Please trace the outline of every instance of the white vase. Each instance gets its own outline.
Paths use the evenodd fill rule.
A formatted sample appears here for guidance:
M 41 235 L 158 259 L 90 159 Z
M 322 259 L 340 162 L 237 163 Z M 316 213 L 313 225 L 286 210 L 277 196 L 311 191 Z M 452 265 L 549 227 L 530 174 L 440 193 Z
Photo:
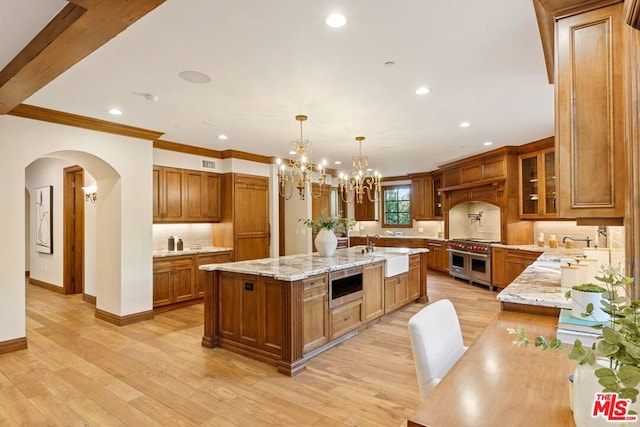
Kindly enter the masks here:
M 576 366 L 573 376 L 572 408 L 574 421 L 577 427 L 589 427 L 610 426 L 614 425 L 617 427 L 638 425 L 637 422 L 629 421 L 620 421 L 612 422 L 607 420 L 605 416 L 601 413 L 594 417 L 592 415 L 596 393 L 603 393 L 603 386 L 599 384 L 594 372 L 598 367 L 585 364 Z M 637 401 L 629 406 L 627 410 L 634 410 L 640 413 L 640 401 Z M 597 360 L 601 366 L 608 366 L 608 361 Z
M 603 295 L 603 293 L 578 291 L 579 290 L 571 289 L 572 311 L 572 316 L 580 319 L 605 322 L 610 320 L 610 315 L 601 310 L 601 302 Z M 588 304 L 593 304 L 593 310 L 590 316 L 584 317 L 581 314 L 586 312 L 586 308 Z
M 315 240 L 315 245 L 318 252 L 320 256 L 325 257 L 332 257 L 337 247 L 338 241 L 336 236 L 332 230 L 325 229 L 321 229 L 317 234 Z

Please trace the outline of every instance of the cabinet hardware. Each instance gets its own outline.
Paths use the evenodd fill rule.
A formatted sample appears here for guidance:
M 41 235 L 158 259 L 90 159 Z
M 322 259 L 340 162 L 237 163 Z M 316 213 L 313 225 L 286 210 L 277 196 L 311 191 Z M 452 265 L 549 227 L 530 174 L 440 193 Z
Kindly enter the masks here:
M 246 282 L 244 285 L 244 289 L 248 291 L 253 291 L 254 287 L 254 284 L 252 283 Z

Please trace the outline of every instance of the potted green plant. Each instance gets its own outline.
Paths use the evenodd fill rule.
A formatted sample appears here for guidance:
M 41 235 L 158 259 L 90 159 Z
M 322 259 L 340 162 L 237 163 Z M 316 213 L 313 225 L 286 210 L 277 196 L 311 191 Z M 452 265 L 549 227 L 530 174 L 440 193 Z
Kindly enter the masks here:
M 323 209 L 320 216 L 317 220 L 299 218 L 298 221 L 311 228 L 313 232 L 317 234 L 314 242 L 320 256 L 329 257 L 333 255 L 337 247 L 337 238 L 334 231 L 342 232 L 346 232 L 355 224 L 355 220 L 339 216 L 334 217 L 328 216 Z
M 623 275 L 613 266 L 604 267 L 596 278 L 601 284 L 600 288 L 604 288 L 604 292 L 590 288 L 602 296 L 600 309 L 608 315 L 606 322 L 593 328 L 601 333 L 591 347 L 584 347 L 579 339 L 575 340 L 568 354 L 569 358 L 578 362 L 573 381 L 573 404 L 574 418 L 577 426 L 596 425 L 601 421 L 606 424 L 607 420 L 592 417 L 596 393 L 616 393 L 619 399 L 628 399 L 632 404 L 627 414 L 637 415 L 639 404 L 638 400 L 640 379 L 640 301 L 632 299 L 633 279 Z M 534 342 L 535 346 L 544 349 L 563 349 L 562 342 L 557 338 L 550 339 L 538 335 Z M 523 328 L 508 331 L 517 335 L 516 343 L 527 346 L 529 341 Z M 591 307 L 585 307 L 587 314 Z
M 596 284 L 588 283 L 573 286 L 571 290 L 567 292 L 567 297 L 571 299 L 572 305 L 572 316 L 579 318 L 589 318 L 589 320 L 600 321 L 604 322 L 609 320 L 609 314 L 602 309 L 602 301 L 607 289 Z

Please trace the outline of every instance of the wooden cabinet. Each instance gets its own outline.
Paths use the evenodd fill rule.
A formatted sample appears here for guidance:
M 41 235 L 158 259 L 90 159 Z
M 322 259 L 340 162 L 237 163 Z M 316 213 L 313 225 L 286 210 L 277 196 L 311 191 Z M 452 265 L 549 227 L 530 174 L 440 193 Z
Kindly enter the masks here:
M 324 274 L 304 280 L 303 303 L 303 335 L 304 343 L 303 352 L 306 353 L 329 342 L 330 330 L 328 304 L 328 290 L 327 275 Z
M 269 256 L 270 237 L 269 210 L 269 179 L 266 177 L 232 173 L 223 175 L 221 180 L 222 196 L 223 203 L 220 223 L 215 225 L 213 236 L 213 244 L 217 246 L 234 247 L 234 261 L 238 261 L 254 259 L 265 258 Z
M 501 289 L 507 286 L 514 280 L 530 265 L 541 255 L 541 252 L 492 247 L 492 285 L 497 288 Z
M 384 288 L 384 262 L 380 262 L 363 267 L 363 312 L 364 321 L 368 322 L 377 318 L 384 314 L 384 305 L 385 301 Z M 419 282 L 418 284 L 418 294 L 419 292 Z
M 334 339 L 358 328 L 362 323 L 362 299 L 358 299 L 331 310 L 331 339 Z
M 434 218 L 433 203 L 433 180 L 431 175 L 422 175 L 418 176 L 414 176 L 411 181 L 411 215 L 413 220 L 430 220 Z
M 232 251 L 225 251 L 223 252 L 204 254 L 198 254 L 195 258 L 197 279 L 196 280 L 196 287 L 195 298 L 204 297 L 204 294 L 207 280 L 211 280 L 212 276 L 209 272 L 203 270 L 199 270 L 200 266 L 208 264 L 217 264 L 231 262 L 233 258 Z
M 544 151 L 525 154 L 519 156 L 519 199 L 520 217 L 524 219 L 529 219 L 557 217 L 556 199 L 555 149 L 542 150 Z
M 427 267 L 430 269 L 444 272 L 448 272 L 448 252 L 446 251 L 447 245 L 446 241 L 434 240 L 427 240 L 427 248 L 429 249 L 429 253 L 427 255 Z
M 560 19 L 556 22 L 556 80 L 555 84 L 556 104 L 556 148 L 558 179 L 558 200 L 559 216 L 565 218 L 623 218 L 625 209 L 624 202 L 625 193 L 626 169 L 624 154 L 623 48 L 622 17 L 623 2 Z
M 442 186 L 442 174 L 434 174 L 432 177 L 433 216 L 433 219 L 439 220 L 443 220 L 443 196 L 441 190 Z
M 161 167 L 153 166 L 153 222 L 178 222 L 182 221 L 184 217 L 183 206 L 184 177 L 183 170 L 175 168 Z
M 202 265 L 229 262 L 233 259 L 231 251 L 225 251 L 216 253 L 153 258 L 153 306 L 158 307 L 197 299 L 203 297 L 207 280 L 211 280 L 211 275 L 205 271 L 201 271 L 198 267 Z
M 362 203 L 354 202 L 354 217 L 356 221 L 377 221 L 379 217 L 377 211 L 378 203 L 372 202 L 368 199 L 365 192 Z
M 420 254 L 414 254 L 409 256 L 409 270 L 407 274 L 408 288 L 408 295 L 407 300 L 410 301 L 417 299 L 420 295 L 420 276 L 421 272 L 420 259 Z
M 219 332 L 220 336 L 247 346 L 278 355 L 282 354 L 283 333 L 284 329 L 283 318 L 283 304 L 285 288 L 281 282 L 266 278 L 222 272 L 219 277 Z
M 408 273 L 403 273 L 392 277 L 385 278 L 385 314 L 389 313 L 402 306 L 409 300 L 408 283 Z
M 153 222 L 215 222 L 220 220 L 220 181 L 219 174 L 157 166 L 153 167 Z
M 374 244 L 377 247 L 397 247 L 420 248 L 427 248 L 427 243 L 426 239 L 420 238 L 385 237 L 376 238 L 369 236 L 369 242 Z M 366 236 L 353 236 L 349 237 L 349 247 L 361 245 L 366 245 L 367 240 Z
M 192 256 L 187 256 L 181 257 L 177 257 L 163 258 L 154 260 L 153 267 L 153 306 L 156 307 L 186 301 L 194 298 L 195 290 L 195 279 L 196 281 L 195 268 Z

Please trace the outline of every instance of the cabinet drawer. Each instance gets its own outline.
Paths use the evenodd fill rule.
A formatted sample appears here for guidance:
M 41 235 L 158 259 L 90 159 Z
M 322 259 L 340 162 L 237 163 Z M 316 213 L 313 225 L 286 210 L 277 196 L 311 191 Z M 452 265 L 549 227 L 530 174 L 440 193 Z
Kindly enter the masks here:
M 418 254 L 414 254 L 409 256 L 409 269 L 416 268 L 420 268 L 420 255 Z
M 331 311 L 331 323 L 332 339 L 342 335 L 358 327 L 361 323 L 361 317 L 362 299 L 344 305 Z

